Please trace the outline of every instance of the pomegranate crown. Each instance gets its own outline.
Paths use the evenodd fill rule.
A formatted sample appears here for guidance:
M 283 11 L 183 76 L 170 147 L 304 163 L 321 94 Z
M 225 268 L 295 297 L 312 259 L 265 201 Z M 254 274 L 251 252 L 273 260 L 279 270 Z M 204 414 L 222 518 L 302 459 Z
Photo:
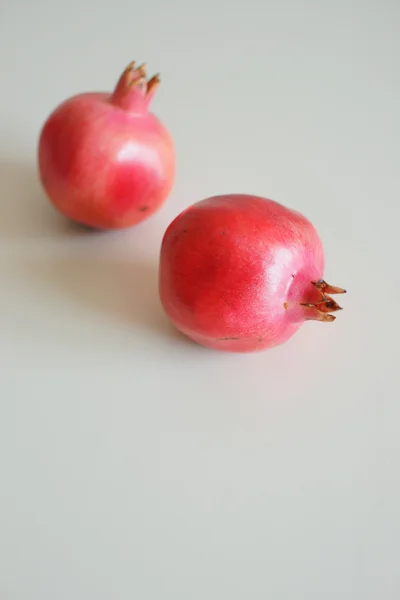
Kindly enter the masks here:
M 320 294 L 320 299 L 313 303 L 302 303 L 301 305 L 309 309 L 309 315 L 307 318 L 320 321 L 331 322 L 335 320 L 335 316 L 329 313 L 335 312 L 343 308 L 328 294 L 342 294 L 347 293 L 345 289 L 333 286 L 321 279 L 321 280 L 315 282 L 311 282 L 313 286 L 317 289 Z
M 142 63 L 138 68 L 133 60 L 126 68 L 120 77 L 115 88 L 111 98 L 112 103 L 127 110 L 147 109 L 160 82 L 160 74 L 155 75 L 147 80 L 146 65 Z

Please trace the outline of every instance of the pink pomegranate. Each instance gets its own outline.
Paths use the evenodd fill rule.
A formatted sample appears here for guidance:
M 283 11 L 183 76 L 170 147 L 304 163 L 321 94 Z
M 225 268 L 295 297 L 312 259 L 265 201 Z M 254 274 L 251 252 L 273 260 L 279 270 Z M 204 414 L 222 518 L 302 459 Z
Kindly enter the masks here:
M 87 226 L 102 229 L 122 228 L 134 225 L 148 217 L 160 208 L 170 192 L 174 180 L 175 163 L 173 143 L 168 132 L 159 120 L 148 109 L 152 98 L 160 80 L 158 75 L 147 81 L 144 65 L 136 68 L 132 62 L 121 76 L 113 93 L 86 93 L 75 96 L 65 101 L 49 116 L 41 132 L 38 151 L 40 178 L 50 200 L 59 211 L 69 218 Z
M 255 196 L 233 194 L 212 197 L 199 202 L 182 212 L 169 226 L 163 238 L 160 258 L 159 287 L 162 304 L 168 316 L 179 330 L 198 343 L 214 349 L 236 352 L 249 352 L 273 347 L 286 341 L 297 331 L 303 322 L 311 319 L 326 322 L 336 319 L 331 313 L 341 308 L 328 294 L 345 293 L 343 289 L 328 285 L 324 280 L 324 254 L 321 241 L 315 229 L 304 216 L 274 201 Z

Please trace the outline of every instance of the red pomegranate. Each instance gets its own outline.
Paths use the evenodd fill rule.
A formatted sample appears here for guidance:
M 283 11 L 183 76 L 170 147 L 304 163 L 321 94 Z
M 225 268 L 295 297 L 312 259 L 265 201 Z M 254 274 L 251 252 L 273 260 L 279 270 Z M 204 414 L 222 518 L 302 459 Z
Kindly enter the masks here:
M 324 253 L 320 238 L 314 227 L 303 215 L 272 200 L 250 195 L 231 194 L 212 197 L 199 202 L 182 212 L 169 226 L 163 238 L 160 259 L 159 282 L 160 297 L 166 313 L 179 330 L 198 343 L 214 349 L 236 352 L 249 352 L 273 347 L 286 341 L 297 331 L 303 322 L 310 319 L 326 322 L 336 319 L 331 313 L 341 308 L 329 295 L 342 293 L 346 291 L 328 284 L 324 281 Z
M 39 142 L 38 155 L 40 178 L 50 200 L 59 211 L 69 218 L 87 226 L 102 229 L 124 228 L 140 222 L 158 210 L 168 196 L 173 183 L 175 167 L 174 149 L 170 135 L 164 126 L 149 110 L 149 105 L 160 80 L 158 75 L 147 81 L 144 65 L 137 68 L 132 62 L 121 76 L 113 93 L 86 93 L 74 96 L 64 102 L 49 116 L 42 129 Z

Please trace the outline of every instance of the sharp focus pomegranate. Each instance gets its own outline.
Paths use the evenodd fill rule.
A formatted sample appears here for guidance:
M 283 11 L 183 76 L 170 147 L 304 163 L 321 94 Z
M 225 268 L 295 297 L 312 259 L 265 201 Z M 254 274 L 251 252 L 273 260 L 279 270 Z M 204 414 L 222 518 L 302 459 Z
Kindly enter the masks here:
M 163 125 L 148 109 L 152 98 L 160 80 L 158 75 L 147 81 L 144 65 L 137 68 L 132 62 L 120 77 L 113 93 L 86 93 L 75 96 L 65 101 L 49 116 L 42 129 L 39 142 L 38 154 L 40 178 L 49 198 L 56 208 L 67 217 L 90 227 L 102 229 L 124 228 L 140 222 L 158 210 L 167 197 L 172 187 L 175 168 L 174 148 L 170 135 Z
M 336 318 L 331 313 L 341 309 L 329 294 L 345 293 L 343 289 L 329 285 L 324 280 L 324 254 L 321 241 L 314 227 L 304 216 L 274 201 L 255 196 L 231 194 L 212 197 L 199 202 L 182 212 L 169 226 L 163 238 L 160 258 L 159 287 L 162 304 L 168 316 L 179 330 L 198 343 L 214 349 L 236 352 L 249 352 L 273 347 L 288 340 L 306 320 L 332 321 Z

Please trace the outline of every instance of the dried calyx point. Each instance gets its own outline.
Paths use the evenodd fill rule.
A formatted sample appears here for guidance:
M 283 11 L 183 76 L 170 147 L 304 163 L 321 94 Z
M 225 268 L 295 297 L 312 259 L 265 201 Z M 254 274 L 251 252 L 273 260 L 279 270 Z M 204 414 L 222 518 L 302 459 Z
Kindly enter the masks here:
M 314 287 L 320 292 L 320 299 L 312 303 L 305 303 L 300 305 L 310 309 L 308 318 L 325 322 L 330 322 L 334 321 L 336 317 L 329 313 L 342 310 L 342 307 L 328 294 L 341 294 L 346 293 L 345 289 L 330 285 L 323 280 L 320 280 L 315 282 L 311 282 Z
M 123 73 L 122 78 L 127 88 L 136 87 L 144 91 L 144 94 L 147 95 L 154 92 L 155 88 L 159 85 L 160 81 L 160 74 L 157 74 L 148 80 L 147 79 L 146 64 L 144 63 L 137 67 L 135 61 L 132 61 L 127 67 Z

